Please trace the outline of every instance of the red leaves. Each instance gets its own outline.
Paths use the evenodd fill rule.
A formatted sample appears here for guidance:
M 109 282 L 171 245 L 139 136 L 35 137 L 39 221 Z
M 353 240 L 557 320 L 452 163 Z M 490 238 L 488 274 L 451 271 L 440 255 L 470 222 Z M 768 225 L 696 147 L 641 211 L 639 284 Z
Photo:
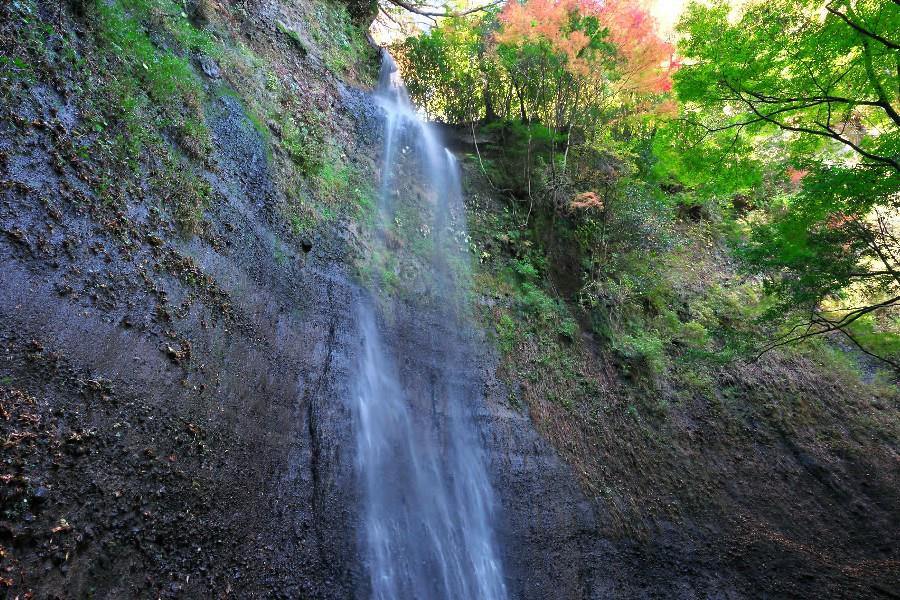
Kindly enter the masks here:
M 584 32 L 573 26 L 578 17 L 596 17 L 602 27 L 608 29 L 608 40 L 616 49 L 616 61 L 621 72 L 620 79 L 626 91 L 642 93 L 662 93 L 671 90 L 672 84 L 670 76 L 679 66 L 672 46 L 660 38 L 656 30 L 656 22 L 642 2 L 635 0 L 529 0 L 524 4 L 509 1 L 499 18 L 503 26 L 496 36 L 498 42 L 507 44 L 546 43 L 555 52 L 566 57 L 566 68 L 571 74 L 599 78 L 603 74 L 599 66 L 584 50 L 592 41 Z
M 530 0 L 525 4 L 511 2 L 507 3 L 499 18 L 503 26 L 496 36 L 497 42 L 515 45 L 522 43 L 548 43 L 555 53 L 566 55 L 568 71 L 579 74 L 587 68 L 587 61 L 578 57 L 591 41 L 582 31 L 570 29 L 573 17 L 580 15 L 594 15 L 597 10 L 596 4 L 587 0 Z
M 805 169 L 796 169 L 792 167 L 789 167 L 786 172 L 787 175 L 791 183 L 796 185 L 800 183 L 808 174 L 809 176 L 810 171 Z
M 591 209 L 602 210 L 603 206 L 602 200 L 596 192 L 590 191 L 577 194 L 569 204 L 569 209 Z
M 678 68 L 678 61 L 674 54 L 674 47 L 660 38 L 656 30 L 656 21 L 638 0 L 611 0 L 604 3 L 599 19 L 609 30 L 609 39 L 616 47 L 619 53 L 622 71 L 629 90 L 634 92 L 661 93 L 670 91 L 672 87 L 671 74 Z

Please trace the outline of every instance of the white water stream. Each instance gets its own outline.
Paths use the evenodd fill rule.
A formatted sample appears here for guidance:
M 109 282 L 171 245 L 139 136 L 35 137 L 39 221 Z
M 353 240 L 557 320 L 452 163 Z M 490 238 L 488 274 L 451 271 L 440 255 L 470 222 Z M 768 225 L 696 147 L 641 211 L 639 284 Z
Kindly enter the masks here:
M 492 525 L 496 499 L 485 467 L 485 455 L 474 425 L 471 387 L 458 380 L 466 349 L 461 341 L 446 340 L 433 381 L 433 398 L 411 399 L 402 386 L 397 364 L 379 334 L 373 309 L 365 307 L 359 313 L 363 350 L 355 387 L 355 420 L 357 463 L 362 488 L 362 549 L 370 577 L 371 597 L 378 600 L 504 600 L 507 596 Z M 448 256 L 459 244 L 447 243 L 461 233 L 462 195 L 458 166 L 452 155 L 440 143 L 430 125 L 420 119 L 410 101 L 391 57 L 385 53 L 377 96 L 385 114 L 384 151 L 379 211 L 389 223 L 395 199 L 412 191 L 401 189 L 398 161 L 413 161 L 419 173 L 417 184 L 434 200 L 433 231 L 435 253 L 431 288 L 443 301 L 447 319 L 459 319 L 464 310 Z M 456 217 L 450 230 L 451 215 Z

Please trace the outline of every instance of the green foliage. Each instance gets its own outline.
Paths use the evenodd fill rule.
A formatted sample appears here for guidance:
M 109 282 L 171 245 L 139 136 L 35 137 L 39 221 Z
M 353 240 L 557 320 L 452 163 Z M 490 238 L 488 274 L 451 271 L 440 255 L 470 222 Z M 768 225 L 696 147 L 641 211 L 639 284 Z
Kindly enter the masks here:
M 520 297 L 521 305 L 529 316 L 536 320 L 546 322 L 551 320 L 557 315 L 558 307 L 557 303 L 540 288 L 532 283 L 526 282 L 520 284 Z
M 0 56 L 0 80 L 5 81 L 16 80 L 29 81 L 34 81 L 35 77 L 34 67 L 21 58 L 15 57 Z
M 202 103 L 205 94 L 187 59 L 176 54 L 177 49 L 216 55 L 217 49 L 210 36 L 191 25 L 179 4 L 166 0 L 120 0 L 113 2 L 88 2 L 86 13 L 100 44 L 101 54 L 96 58 L 103 67 L 96 72 L 86 72 L 87 84 L 95 92 L 84 114 L 86 126 L 97 135 L 92 148 L 81 148 L 97 160 L 108 160 L 136 171 L 143 162 L 143 154 L 149 149 L 161 160 L 150 172 L 150 187 L 155 196 L 162 199 L 162 209 L 170 214 L 182 235 L 192 235 L 202 230 L 203 212 L 213 195 L 210 185 L 184 164 L 163 138 L 163 131 L 171 132 L 181 148 L 190 158 L 205 159 L 212 150 L 212 140 L 204 118 Z M 95 186 L 96 195 L 105 205 L 123 202 L 124 191 L 117 178 L 101 177 Z M 171 36 L 175 49 L 166 48 L 156 42 L 150 34 Z
M 307 111 L 298 118 L 289 114 L 276 115 L 282 134 L 282 142 L 286 151 L 297 166 L 307 175 L 315 175 L 322 171 L 328 157 L 323 151 L 326 139 L 325 128 L 319 113 L 311 111 Z
M 482 16 L 452 18 L 444 20 L 441 24 L 416 37 L 411 37 L 394 50 L 406 75 L 405 80 L 411 96 L 427 114 L 440 117 L 451 122 L 464 122 L 474 120 L 485 110 L 484 97 L 481 93 L 483 73 L 493 73 L 495 68 L 485 54 L 486 46 L 485 39 L 480 34 L 494 28 L 496 9 L 490 9 Z
M 213 149 L 212 137 L 208 128 L 204 122 L 196 117 L 187 117 L 178 129 L 179 142 L 183 149 L 192 157 L 198 159 L 202 159 L 210 155 Z
M 361 177 L 354 177 L 351 185 L 356 181 L 356 186 L 352 189 L 351 194 L 355 204 L 355 209 L 356 215 L 364 224 L 371 225 L 377 209 L 376 193 L 371 184 L 365 181 L 360 181 Z
M 655 331 L 643 331 L 633 335 L 626 334 L 617 339 L 614 348 L 626 358 L 636 361 L 643 361 L 653 374 L 662 376 L 667 370 L 668 360 L 664 350 L 664 342 Z
M 525 281 L 530 283 L 537 280 L 540 274 L 536 267 L 534 266 L 529 258 L 523 258 L 515 261 L 514 264 L 514 268 L 518 274 Z
M 677 335 L 680 341 L 690 348 L 695 349 L 701 349 L 706 347 L 710 341 L 709 333 L 705 326 L 699 322 L 695 321 L 689 321 L 680 325 L 680 330 Z
M 141 21 L 148 23 L 155 29 L 163 31 L 172 36 L 177 44 L 185 50 L 215 57 L 221 54 L 220 48 L 210 33 L 195 27 L 190 21 L 182 3 L 175 0 L 118 0 L 117 4 Z
M 266 89 L 271 92 L 279 92 L 281 86 L 277 74 L 272 71 L 267 71 L 265 75 L 265 81 Z
M 894 197 L 900 188 L 900 171 L 886 173 L 867 168 L 832 168 L 825 166 L 805 179 L 803 190 L 787 199 L 784 209 L 773 214 L 769 219 L 754 226 L 748 238 L 739 248 L 750 269 L 765 273 L 777 273 L 786 268 L 792 276 L 771 278 L 768 289 L 781 300 L 772 312 L 791 308 L 817 305 L 823 298 L 837 296 L 862 274 L 874 273 L 864 277 L 868 293 L 872 297 L 891 295 L 898 290 L 897 278 L 890 272 L 897 265 L 890 257 L 897 245 L 888 231 L 897 215 Z M 872 267 L 873 260 L 885 268 Z
M 578 326 L 575 320 L 570 316 L 564 314 L 557 328 L 558 333 L 566 339 L 573 342 L 576 338 Z
M 325 162 L 319 171 L 318 176 L 319 188 L 326 197 L 331 198 L 337 198 L 347 195 L 350 187 L 350 182 L 352 174 L 352 169 L 347 165 L 342 163 L 338 160 L 332 160 Z
M 496 121 L 485 126 L 480 131 L 485 135 L 496 139 L 495 147 L 503 150 L 492 154 L 493 158 L 480 161 L 478 166 L 483 166 L 486 174 L 497 188 L 508 190 L 514 197 L 540 201 L 552 209 L 553 200 L 547 186 L 547 173 L 560 167 L 561 156 L 558 151 L 565 143 L 566 137 L 540 123 L 523 123 L 516 121 Z M 493 148 L 487 148 L 487 152 L 493 152 Z
M 387 263 L 382 269 L 380 277 L 381 289 L 385 290 L 387 294 L 391 295 L 396 293 L 396 291 L 400 284 L 398 275 L 393 265 Z
M 580 296 L 581 304 L 588 308 L 615 307 L 619 309 L 629 304 L 645 305 L 647 296 L 658 284 L 661 278 L 662 258 L 675 244 L 674 215 L 673 209 L 655 186 L 635 181 L 621 180 L 615 193 L 608 195 L 608 202 L 602 215 L 590 215 L 583 219 L 575 233 L 582 255 L 582 261 L 585 271 L 585 283 Z
M 900 330 L 900 317 L 895 313 L 879 316 L 869 314 L 854 322 L 849 329 L 854 338 L 866 349 L 876 355 L 894 360 L 900 359 L 900 334 L 896 333 Z
M 142 83 L 152 101 L 161 106 L 171 105 L 172 98 L 199 97 L 201 92 L 188 61 L 156 46 L 147 34 L 140 18 L 148 19 L 162 9 L 157 2 L 134 0 L 121 0 L 117 2 L 97 2 L 94 7 L 101 37 L 129 68 L 129 75 Z M 196 36 L 176 35 L 176 40 L 197 44 Z M 186 31 L 180 27 L 174 31 Z M 185 27 L 190 27 L 185 18 Z
M 296 208 L 293 210 L 289 211 L 288 217 L 293 233 L 298 236 L 301 236 L 310 230 L 314 226 L 316 221 L 315 216 L 307 211 L 303 211 Z
M 893 309 L 900 301 L 900 243 L 895 233 L 900 189 L 900 45 L 900 4 L 876 0 L 822 2 L 818 0 L 770 0 L 746 5 L 738 21 L 729 20 L 730 6 L 725 2 L 691 6 L 680 25 L 686 65 L 676 76 L 676 92 L 683 103 L 682 118 L 657 139 L 658 175 L 675 177 L 709 194 L 744 192 L 757 209 L 746 237 L 736 243 L 747 272 L 766 277 L 766 289 L 775 300 L 767 314 L 767 321 L 787 327 L 775 344 L 798 341 L 809 336 L 845 328 L 871 312 Z
M 374 53 L 366 38 L 366 32 L 354 24 L 345 4 L 341 3 L 323 2 L 315 4 L 315 12 L 312 19 L 307 24 L 315 42 L 322 50 L 325 65 L 334 73 L 340 76 L 353 75 L 367 83 L 373 82 L 375 77 L 374 65 L 375 67 Z
M 764 167 L 759 158 L 755 158 L 753 140 L 721 136 L 710 137 L 704 129 L 688 125 L 686 121 L 670 121 L 663 124 L 653 139 L 654 154 L 658 159 L 654 166 L 654 176 L 660 179 L 671 178 L 690 188 L 700 198 L 722 198 L 730 194 L 750 192 L 762 184 Z
M 517 338 L 518 338 L 517 326 L 514 320 L 507 314 L 503 314 L 497 324 L 497 332 L 499 340 L 499 347 L 504 354 L 510 354 L 515 350 Z
M 309 177 L 301 188 L 297 189 L 282 210 L 295 235 L 303 236 L 318 225 L 337 219 L 351 219 L 355 222 L 363 224 L 372 224 L 376 211 L 375 194 L 369 176 L 354 166 L 344 162 L 333 148 L 317 148 L 324 162 Z M 371 271 L 376 268 L 370 263 L 366 268 Z M 311 188 L 307 192 L 301 191 L 307 187 Z

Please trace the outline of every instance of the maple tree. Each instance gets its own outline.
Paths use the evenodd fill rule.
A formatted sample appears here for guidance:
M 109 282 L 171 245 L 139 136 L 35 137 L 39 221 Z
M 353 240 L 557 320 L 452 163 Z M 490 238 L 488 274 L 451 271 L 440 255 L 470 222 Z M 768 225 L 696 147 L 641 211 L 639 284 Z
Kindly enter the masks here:
M 502 129 L 507 148 L 508 186 L 535 203 L 535 187 L 542 188 L 543 200 L 560 212 L 567 212 L 567 203 L 581 192 L 597 192 L 577 176 L 590 170 L 571 163 L 573 158 L 582 159 L 592 154 L 572 151 L 573 146 L 604 148 L 649 133 L 648 116 L 671 112 L 671 75 L 678 67 L 673 47 L 658 36 L 656 25 L 646 6 L 638 0 L 529 0 L 492 7 L 478 13 L 448 17 L 421 35 L 409 38 L 393 48 L 414 102 L 434 118 L 454 123 L 478 122 Z
M 862 323 L 895 319 L 900 302 L 900 105 L 900 3 L 895 0 L 769 0 L 748 5 L 736 20 L 728 3 L 692 4 L 680 25 L 684 37 L 678 48 L 690 63 L 677 73 L 675 89 L 682 104 L 682 117 L 657 140 L 663 166 L 684 182 L 723 198 L 735 192 L 753 196 L 760 209 L 739 248 L 747 270 L 765 276 L 773 307 L 768 317 L 790 325 L 768 348 L 834 331 L 862 348 Z
M 609 31 L 609 40 L 616 48 L 620 59 L 621 71 L 625 89 L 641 92 L 658 93 L 669 92 L 672 88 L 672 75 L 681 64 L 676 58 L 674 46 L 660 38 L 656 30 L 656 24 L 646 7 L 636 2 L 605 2 L 600 11 L 599 18 L 601 22 Z
M 523 121 L 538 121 L 558 129 L 566 129 L 584 116 L 595 122 L 599 112 L 639 96 L 659 95 L 671 89 L 671 75 L 678 66 L 673 57 L 673 47 L 661 39 L 655 29 L 655 22 L 646 7 L 636 0 L 529 0 L 486 9 L 482 14 L 451 17 L 418 37 L 409 38 L 393 50 L 406 65 L 405 75 L 413 97 L 421 105 L 434 108 L 435 116 L 451 121 L 517 116 Z M 437 98 L 465 98 L 451 109 Z M 474 71 L 485 86 L 458 85 L 469 81 Z

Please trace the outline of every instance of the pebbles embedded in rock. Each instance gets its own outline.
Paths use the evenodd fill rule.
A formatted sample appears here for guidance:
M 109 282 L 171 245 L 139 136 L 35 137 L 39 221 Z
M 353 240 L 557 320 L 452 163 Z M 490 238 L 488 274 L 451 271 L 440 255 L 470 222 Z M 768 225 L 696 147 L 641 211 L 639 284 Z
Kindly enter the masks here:
M 209 57 L 204 57 L 200 59 L 201 69 L 206 76 L 212 79 L 219 79 L 221 76 L 220 68 L 217 62 L 213 59 Z

